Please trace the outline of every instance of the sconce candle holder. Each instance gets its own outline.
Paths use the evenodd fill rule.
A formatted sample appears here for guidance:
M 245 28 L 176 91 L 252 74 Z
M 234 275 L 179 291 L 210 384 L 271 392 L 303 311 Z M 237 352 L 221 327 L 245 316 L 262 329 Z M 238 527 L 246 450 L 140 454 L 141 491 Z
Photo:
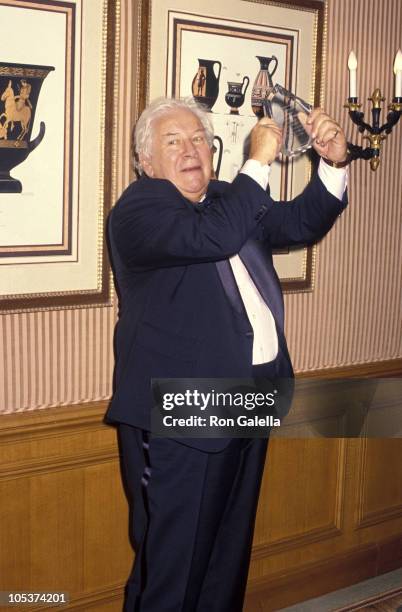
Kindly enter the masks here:
M 402 114 L 402 97 L 395 97 L 392 102 L 388 107 L 389 111 L 387 115 L 386 123 L 380 126 L 381 103 L 385 101 L 379 88 L 376 88 L 369 99 L 372 104 L 372 125 L 369 124 L 364 121 L 364 113 L 360 111 L 361 106 L 358 102 L 358 97 L 349 97 L 347 103 L 343 106 L 349 109 L 349 115 L 351 119 L 358 127 L 360 133 L 367 131 L 369 135 L 362 138 L 369 140 L 369 146 L 365 148 L 352 144 L 348 143 L 350 160 L 359 159 L 370 159 L 370 166 L 373 171 L 377 169 L 380 163 L 380 154 L 382 141 L 386 139 L 386 134 L 390 134 L 393 128 L 399 120 Z

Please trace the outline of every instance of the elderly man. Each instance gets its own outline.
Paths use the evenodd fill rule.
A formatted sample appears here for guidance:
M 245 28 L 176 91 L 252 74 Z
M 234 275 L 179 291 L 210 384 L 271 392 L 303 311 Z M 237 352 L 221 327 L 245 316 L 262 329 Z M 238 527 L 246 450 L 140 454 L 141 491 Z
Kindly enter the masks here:
M 307 119 L 306 129 L 312 134 L 316 151 L 325 159 L 303 193 L 288 203 L 274 202 L 267 191 L 271 163 L 276 159 L 281 143 L 281 131 L 270 119 L 264 118 L 252 129 L 249 159 L 231 184 L 211 179 L 212 130 L 208 115 L 192 101 L 157 99 L 143 112 L 135 129 L 135 147 L 141 178 L 127 188 L 110 215 L 109 232 L 110 249 L 120 301 L 119 321 L 116 330 L 115 392 L 106 418 L 118 424 L 123 471 L 132 506 L 132 535 L 137 557 L 127 586 L 125 612 L 241 612 L 243 604 L 258 497 L 268 439 L 166 439 L 150 434 L 151 378 L 291 377 L 293 373 L 284 335 L 282 294 L 272 263 L 272 248 L 313 242 L 325 235 L 345 206 L 347 147 L 342 128 L 320 109 L 315 109 Z

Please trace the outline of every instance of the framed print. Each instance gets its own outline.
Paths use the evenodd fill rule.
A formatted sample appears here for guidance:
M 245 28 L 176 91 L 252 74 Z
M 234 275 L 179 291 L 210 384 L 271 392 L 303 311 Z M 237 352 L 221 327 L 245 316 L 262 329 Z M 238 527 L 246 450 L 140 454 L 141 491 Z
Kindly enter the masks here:
M 325 23 L 325 3 L 317 0 L 272 1 L 268 0 L 233 0 L 229 6 L 225 0 L 194 0 L 190 3 L 185 0 L 143 0 L 141 8 L 142 71 L 139 96 L 142 108 L 147 101 L 159 96 L 193 97 L 208 109 L 214 126 L 216 151 L 214 162 L 215 173 L 223 180 L 232 181 L 246 159 L 248 137 L 257 120 L 263 115 L 263 100 L 267 91 L 278 83 L 313 105 L 319 105 L 321 101 Z M 285 291 L 304 291 L 312 289 L 314 254 L 314 248 L 299 248 L 277 252 L 274 257 L 275 265 Z M 311 173 L 311 163 L 308 154 L 291 158 L 283 158 L 273 164 L 270 179 L 270 191 L 275 200 L 288 200 L 300 193 L 308 181 Z
M 114 145 L 113 120 L 113 94 L 118 58 L 114 48 L 118 3 L 113 0 L 0 0 L 0 18 L 3 25 L 0 72 L 0 311 L 15 311 L 111 304 L 110 274 L 104 241 L 104 221 L 110 204 L 113 175 L 112 153 Z

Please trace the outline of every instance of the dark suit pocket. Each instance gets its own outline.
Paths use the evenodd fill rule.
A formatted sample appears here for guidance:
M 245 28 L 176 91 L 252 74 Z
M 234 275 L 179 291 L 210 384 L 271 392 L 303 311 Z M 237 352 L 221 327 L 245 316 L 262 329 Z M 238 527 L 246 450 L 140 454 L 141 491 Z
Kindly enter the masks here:
M 188 362 L 192 362 L 196 361 L 200 342 L 199 338 L 177 334 L 169 330 L 163 329 L 148 322 L 142 322 L 135 337 L 135 344 L 159 354 L 163 356 L 182 360 Z

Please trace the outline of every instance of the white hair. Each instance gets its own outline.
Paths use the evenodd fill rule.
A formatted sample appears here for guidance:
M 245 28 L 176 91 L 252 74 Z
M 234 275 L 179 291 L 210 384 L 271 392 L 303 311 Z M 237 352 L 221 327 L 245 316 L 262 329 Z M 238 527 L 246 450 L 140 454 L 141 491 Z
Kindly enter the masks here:
M 214 136 L 212 123 L 205 109 L 191 97 L 178 99 L 163 97 L 159 97 L 151 102 L 144 110 L 140 116 L 136 124 L 133 132 L 132 149 L 134 161 L 134 166 L 141 175 L 143 171 L 140 160 L 140 156 L 149 156 L 151 152 L 153 132 L 153 123 L 155 119 L 164 114 L 180 109 L 184 109 L 190 111 L 200 120 L 201 124 L 204 129 L 207 142 L 211 148 L 213 145 L 213 140 Z

